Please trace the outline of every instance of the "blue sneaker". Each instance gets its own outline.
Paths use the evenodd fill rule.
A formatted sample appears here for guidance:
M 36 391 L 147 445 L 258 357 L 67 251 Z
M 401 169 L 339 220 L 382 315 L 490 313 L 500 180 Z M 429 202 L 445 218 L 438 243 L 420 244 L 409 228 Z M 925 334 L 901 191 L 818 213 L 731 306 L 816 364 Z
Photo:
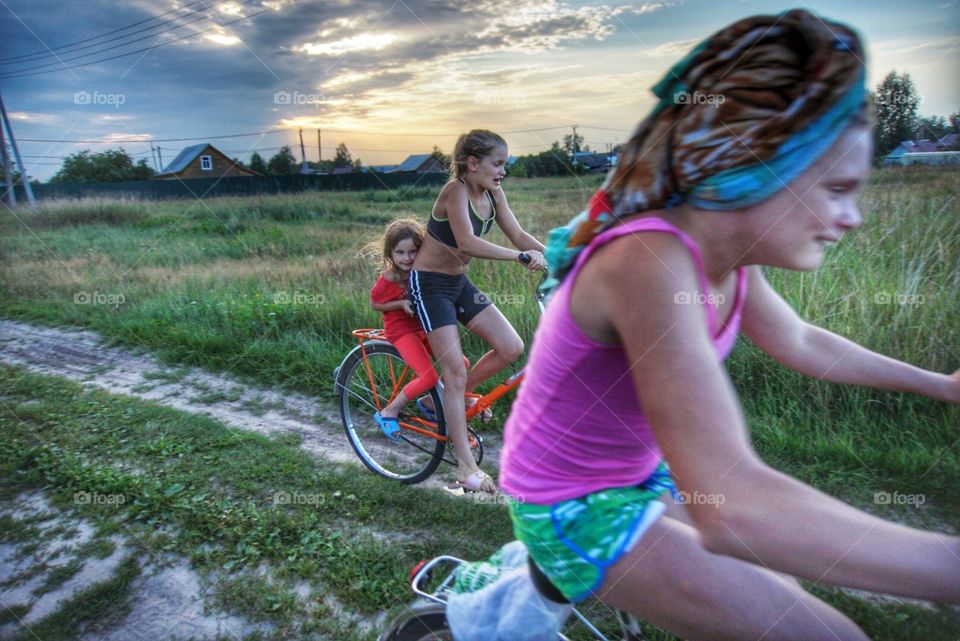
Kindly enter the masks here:
M 400 441 L 401 439 L 400 433 L 401 431 L 397 417 L 383 417 L 378 410 L 373 416 L 374 421 L 376 422 L 384 434 L 388 438 L 393 441 Z

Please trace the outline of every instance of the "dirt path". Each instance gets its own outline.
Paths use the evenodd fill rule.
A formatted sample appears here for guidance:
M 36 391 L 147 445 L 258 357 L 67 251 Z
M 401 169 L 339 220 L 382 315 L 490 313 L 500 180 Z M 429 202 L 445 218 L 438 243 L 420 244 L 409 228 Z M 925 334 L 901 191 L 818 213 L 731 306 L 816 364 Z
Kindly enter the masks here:
M 302 394 L 250 385 L 223 374 L 214 374 L 195 368 L 172 367 L 162 363 L 152 356 L 125 348 L 104 346 L 103 338 L 93 331 L 43 327 L 10 320 L 0 320 L 0 362 L 24 367 L 33 372 L 61 376 L 86 386 L 95 387 L 114 393 L 134 396 L 190 413 L 207 414 L 231 427 L 267 434 L 292 433 L 302 438 L 302 448 L 314 455 L 333 462 L 360 464 L 343 433 L 338 410 L 330 404 Z M 485 439 L 486 461 L 497 461 L 498 449 L 491 439 Z M 436 475 L 423 484 L 439 488 L 442 483 Z
M 224 374 L 213 374 L 199 369 L 165 365 L 146 352 L 105 345 L 103 337 L 92 331 L 34 326 L 27 323 L 0 319 L 0 363 L 24 367 L 32 372 L 63 377 L 87 387 L 102 389 L 111 393 L 133 396 L 186 412 L 209 415 L 227 426 L 264 434 L 291 433 L 300 436 L 303 450 L 327 461 L 357 465 L 363 469 L 343 433 L 338 408 L 305 395 L 248 384 Z M 182 562 L 171 570 L 154 569 L 147 558 L 148 567 L 134 585 L 136 609 L 111 632 L 111 638 L 153 638 L 141 635 L 143 630 L 153 629 L 174 611 L 178 613 L 176 630 L 167 625 L 165 638 L 212 638 L 226 633 L 232 638 L 241 638 L 257 627 L 220 611 L 201 612 L 204 602 L 198 584 L 200 578 Z M 32 614 L 21 623 L 0 624 L 0 639 L 9 638 L 83 589 L 111 574 L 125 548 L 122 541 L 117 541 L 118 550 L 105 559 L 85 558 L 82 572 L 60 587 L 38 598 L 29 592 L 48 575 L 49 569 L 36 575 L 31 581 L 18 581 L 15 576 L 40 558 L 20 551 L 21 545 L 0 545 L 0 606 L 29 605 Z M 0 506 L 0 513 L 20 517 L 50 510 L 49 545 L 71 548 L 83 543 L 54 533 L 59 529 L 87 531 L 82 522 L 72 520 L 66 528 L 42 495 L 23 494 L 10 504 Z M 422 485 L 439 489 L 452 475 L 452 468 L 444 466 Z M 487 447 L 488 466 L 497 460 L 499 447 Z

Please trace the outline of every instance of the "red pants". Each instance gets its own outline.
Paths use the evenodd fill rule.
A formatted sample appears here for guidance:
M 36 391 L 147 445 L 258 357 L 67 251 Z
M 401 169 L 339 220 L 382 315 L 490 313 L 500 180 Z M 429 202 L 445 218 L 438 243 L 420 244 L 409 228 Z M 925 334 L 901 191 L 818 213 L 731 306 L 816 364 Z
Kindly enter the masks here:
M 432 352 L 425 331 L 409 332 L 391 341 L 398 351 L 403 359 L 416 373 L 416 378 L 407 383 L 401 391 L 408 399 L 413 400 L 437 385 L 439 377 L 433 364 Z M 465 367 L 469 369 L 469 360 L 464 356 Z

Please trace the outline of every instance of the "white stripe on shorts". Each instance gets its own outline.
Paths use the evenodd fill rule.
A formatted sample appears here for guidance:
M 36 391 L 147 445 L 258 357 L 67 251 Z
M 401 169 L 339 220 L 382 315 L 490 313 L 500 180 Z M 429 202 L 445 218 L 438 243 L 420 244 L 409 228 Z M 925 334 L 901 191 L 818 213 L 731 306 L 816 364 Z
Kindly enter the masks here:
M 420 320 L 425 332 L 430 333 L 433 329 L 424 304 L 419 282 L 419 275 L 417 271 L 411 269 L 410 276 L 410 289 L 416 303 Z

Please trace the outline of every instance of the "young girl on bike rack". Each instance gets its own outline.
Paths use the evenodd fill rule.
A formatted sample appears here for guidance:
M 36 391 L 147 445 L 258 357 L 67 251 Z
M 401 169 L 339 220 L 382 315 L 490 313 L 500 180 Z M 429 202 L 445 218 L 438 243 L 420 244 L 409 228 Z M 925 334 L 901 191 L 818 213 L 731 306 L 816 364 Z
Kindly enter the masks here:
M 827 247 L 862 223 L 856 197 L 866 178 L 872 157 L 862 45 L 855 31 L 798 9 L 777 16 L 757 16 L 736 22 L 702 42 L 653 89 L 660 101 L 627 144 L 616 167 L 583 214 L 550 235 L 547 252 L 555 289 L 535 335 L 527 373 L 505 428 L 501 483 L 510 496 L 515 533 L 539 568 L 569 601 L 592 595 L 687 639 L 743 639 L 864 640 L 864 633 L 844 615 L 805 591 L 789 574 L 822 583 L 960 604 L 960 538 L 894 524 L 860 511 L 767 466 L 753 450 L 738 398 L 722 365 L 741 327 L 747 337 L 785 366 L 823 380 L 917 393 L 960 404 L 960 372 L 948 375 L 926 371 L 875 353 L 799 318 L 765 279 L 761 265 L 804 271 L 816 270 Z M 658 498 L 675 483 L 680 493 L 666 515 Z
M 441 367 L 444 390 L 443 401 L 447 430 L 458 460 L 456 476 L 459 485 L 471 490 L 495 491 L 494 481 L 477 467 L 469 447 L 463 395 L 504 368 L 523 353 L 523 342 L 505 317 L 466 277 L 466 269 L 472 257 L 511 261 L 523 259 L 526 267 L 534 271 L 544 266 L 543 245 L 522 228 L 508 205 L 501 184 L 506 172 L 507 146 L 502 137 L 487 130 L 474 130 L 458 138 L 453 154 L 453 177 L 442 189 L 434 205 L 427 228 L 427 233 L 410 273 L 410 291 L 418 316 Z M 458 321 L 491 345 L 492 349 L 481 357 L 468 372 L 464 365 L 457 325 Z M 518 251 L 491 243 L 481 238 L 492 226 L 494 221 Z
M 380 242 L 376 243 L 378 249 L 381 272 L 370 293 L 371 306 L 377 311 L 383 313 L 385 335 L 416 374 L 416 378 L 407 383 L 389 403 L 374 415 L 374 419 L 388 438 L 399 440 L 400 428 L 398 418 L 404 406 L 415 398 L 422 410 L 429 413 L 436 410 L 429 405 L 430 400 L 418 398 L 436 385 L 439 379 L 425 334 L 408 295 L 407 284 L 408 276 L 424 237 L 423 228 L 416 220 L 400 219 L 388 224 Z

